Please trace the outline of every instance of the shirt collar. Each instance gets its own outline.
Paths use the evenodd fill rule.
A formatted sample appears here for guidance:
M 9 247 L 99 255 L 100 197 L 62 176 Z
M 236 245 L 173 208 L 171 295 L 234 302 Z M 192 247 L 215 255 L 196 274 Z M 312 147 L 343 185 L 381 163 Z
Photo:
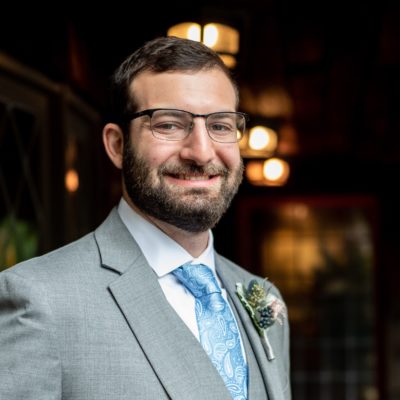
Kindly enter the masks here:
M 190 262 L 194 264 L 205 264 L 215 272 L 215 264 L 213 246 L 213 236 L 211 230 L 209 230 L 209 238 L 207 247 L 199 257 L 195 258 L 187 252 L 184 248 L 154 225 L 145 219 L 131 208 L 122 197 L 118 206 L 118 212 L 123 222 L 141 249 L 148 263 L 156 273 L 158 277 L 164 276 L 183 264 Z

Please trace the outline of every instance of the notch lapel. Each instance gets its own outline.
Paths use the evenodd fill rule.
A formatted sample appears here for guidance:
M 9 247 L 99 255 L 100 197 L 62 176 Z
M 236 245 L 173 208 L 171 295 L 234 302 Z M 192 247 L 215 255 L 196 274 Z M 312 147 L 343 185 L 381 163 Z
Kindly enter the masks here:
M 165 390 L 171 399 L 178 400 L 232 400 L 221 377 L 211 363 L 207 355 L 197 340 L 167 301 L 158 282 L 157 276 L 146 261 L 138 246 L 114 210 L 108 219 L 95 233 L 101 255 L 103 267 L 109 268 L 119 272 L 122 275 L 109 285 L 109 289 L 146 356 Z

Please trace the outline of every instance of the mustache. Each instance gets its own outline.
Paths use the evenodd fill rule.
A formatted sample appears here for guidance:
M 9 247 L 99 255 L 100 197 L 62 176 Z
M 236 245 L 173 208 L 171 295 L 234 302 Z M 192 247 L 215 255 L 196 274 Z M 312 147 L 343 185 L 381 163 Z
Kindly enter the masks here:
M 159 175 L 182 175 L 186 174 L 202 176 L 205 175 L 214 176 L 219 175 L 224 177 L 228 176 L 230 171 L 227 167 L 219 166 L 212 164 L 204 166 L 193 164 L 195 163 L 187 163 L 189 164 L 171 165 L 164 165 L 160 166 L 159 171 Z

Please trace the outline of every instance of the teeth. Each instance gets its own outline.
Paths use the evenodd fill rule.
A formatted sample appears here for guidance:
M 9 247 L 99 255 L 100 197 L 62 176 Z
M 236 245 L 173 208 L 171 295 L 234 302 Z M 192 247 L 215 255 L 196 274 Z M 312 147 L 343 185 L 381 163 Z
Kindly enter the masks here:
M 207 176 L 195 176 L 189 175 L 191 176 L 185 175 L 177 175 L 178 179 L 185 180 L 198 181 L 203 180 L 207 180 L 210 178 L 207 174 Z

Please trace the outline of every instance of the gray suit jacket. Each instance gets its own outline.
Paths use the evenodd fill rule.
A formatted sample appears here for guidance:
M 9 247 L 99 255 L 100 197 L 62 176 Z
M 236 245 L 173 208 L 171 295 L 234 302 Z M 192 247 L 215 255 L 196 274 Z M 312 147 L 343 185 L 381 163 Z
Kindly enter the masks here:
M 197 340 L 165 299 L 156 276 L 114 209 L 106 220 L 98 229 L 79 240 L 53 252 L 20 264 L 0 274 L 0 400 L 131 400 L 135 399 L 214 400 L 230 399 L 229 392 Z M 249 399 L 265 399 L 267 390 L 269 400 L 290 400 L 288 348 L 288 326 L 286 320 L 283 326 L 273 326 L 269 335 L 276 357 L 272 362 L 268 361 L 258 335 L 235 293 L 235 282 L 248 282 L 253 276 L 224 258 L 216 254 L 216 268 L 239 322 L 244 340 L 250 369 Z

